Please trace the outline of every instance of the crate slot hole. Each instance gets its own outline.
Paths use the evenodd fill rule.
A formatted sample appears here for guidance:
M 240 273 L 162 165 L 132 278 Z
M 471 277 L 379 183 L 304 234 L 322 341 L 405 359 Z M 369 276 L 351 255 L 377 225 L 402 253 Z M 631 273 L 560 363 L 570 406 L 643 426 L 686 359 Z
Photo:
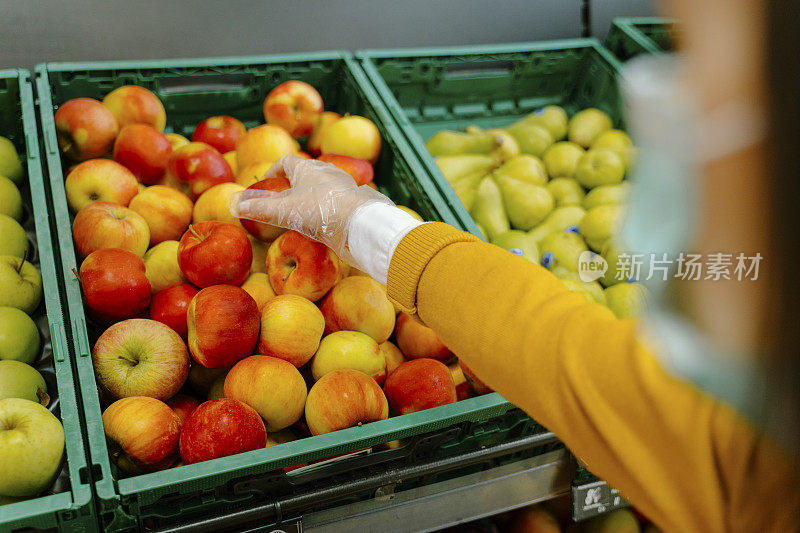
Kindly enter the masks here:
M 248 74 L 212 74 L 210 75 L 171 77 L 165 77 L 159 80 L 159 86 L 162 93 L 167 94 L 171 94 L 188 93 L 202 91 L 232 91 L 244 89 L 248 86 L 249 78 Z

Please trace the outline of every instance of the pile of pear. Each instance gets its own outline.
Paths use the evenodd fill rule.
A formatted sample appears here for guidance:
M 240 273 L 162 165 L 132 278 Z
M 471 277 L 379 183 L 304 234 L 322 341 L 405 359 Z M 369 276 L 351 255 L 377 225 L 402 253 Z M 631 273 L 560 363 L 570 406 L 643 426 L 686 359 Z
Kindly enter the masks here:
M 625 131 L 614 128 L 610 116 L 596 108 L 583 109 L 570 117 L 562 107 L 551 105 L 538 110 L 505 128 L 484 130 L 472 125 L 462 131 L 443 130 L 433 135 L 425 144 L 437 165 L 488 241 L 547 268 L 571 290 L 583 294 L 588 300 L 607 305 L 619 317 L 639 316 L 645 307 L 645 290 L 638 282 L 616 279 L 618 254 L 625 252 L 618 235 L 624 218 L 631 189 L 628 173 L 635 159 L 636 149 Z M 589 249 L 606 258 L 608 269 L 600 281 L 584 282 L 578 275 L 578 256 Z

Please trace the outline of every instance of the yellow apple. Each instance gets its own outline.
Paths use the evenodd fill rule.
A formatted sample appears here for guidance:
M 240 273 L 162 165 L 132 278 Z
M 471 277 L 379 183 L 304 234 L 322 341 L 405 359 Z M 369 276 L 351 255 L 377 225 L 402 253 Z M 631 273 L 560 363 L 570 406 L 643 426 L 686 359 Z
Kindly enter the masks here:
M 223 183 L 210 188 L 204 192 L 197 200 L 194 206 L 192 217 L 194 223 L 213 220 L 231 223 L 244 230 L 239 219 L 231 214 L 229 206 L 230 196 L 236 192 L 244 190 L 244 187 L 235 183 Z
M 146 252 L 143 259 L 145 264 L 146 274 L 151 286 L 153 294 L 171 285 L 186 281 L 180 268 L 177 259 L 179 242 L 174 240 L 164 241 L 154 246 Z
M 269 282 L 267 274 L 262 272 L 252 272 L 241 286 L 256 302 L 260 313 L 267 302 L 276 296 L 276 295 Z
M 321 142 L 321 154 L 335 154 L 348 156 L 366 160 L 373 164 L 377 161 L 381 148 L 381 137 L 378 129 L 373 122 L 366 118 L 354 115 L 350 115 L 335 121 L 327 127 Z
M 311 371 L 314 379 L 318 380 L 332 371 L 342 369 L 351 369 L 360 371 L 370 376 L 381 386 L 386 377 L 387 362 L 383 352 L 373 338 L 363 333 L 354 331 L 337 331 L 323 338 L 311 363 Z

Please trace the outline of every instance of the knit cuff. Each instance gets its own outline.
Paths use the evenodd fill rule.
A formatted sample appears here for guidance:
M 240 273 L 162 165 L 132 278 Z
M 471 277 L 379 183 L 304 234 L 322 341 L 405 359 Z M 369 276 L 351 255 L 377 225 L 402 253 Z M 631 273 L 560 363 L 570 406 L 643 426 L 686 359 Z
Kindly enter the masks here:
M 478 238 L 468 233 L 460 231 L 447 224 L 438 222 L 431 222 L 419 226 L 411 230 L 400 242 L 395 250 L 390 262 L 386 285 L 389 298 L 395 306 L 405 313 L 413 316 L 417 314 L 416 303 L 416 295 L 419 282 L 423 272 L 430 261 L 437 253 L 450 244 L 461 242 L 481 242 Z

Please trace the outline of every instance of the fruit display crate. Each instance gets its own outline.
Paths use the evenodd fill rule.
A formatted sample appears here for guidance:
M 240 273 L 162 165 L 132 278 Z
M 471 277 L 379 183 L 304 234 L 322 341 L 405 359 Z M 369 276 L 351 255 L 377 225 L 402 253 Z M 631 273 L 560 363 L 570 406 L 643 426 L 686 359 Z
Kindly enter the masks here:
M 640 54 L 661 54 L 672 50 L 675 27 L 675 20 L 653 17 L 643 18 L 617 18 L 613 20 L 605 41 L 605 45 L 620 61 L 626 61 Z
M 450 204 L 463 227 L 478 237 L 482 234 L 425 147 L 425 142 L 434 134 L 443 129 L 461 130 L 473 124 L 483 128 L 504 127 L 546 105 L 561 105 L 570 115 L 583 108 L 596 107 L 609 114 L 617 127 L 622 123 L 622 107 L 617 81 L 620 65 L 616 58 L 594 38 L 527 43 L 438 48 L 367 50 L 356 52 L 367 75 L 418 156 L 422 164 Z
M 30 252 L 27 259 L 41 272 L 43 285 L 43 298 L 36 311 L 31 315 L 39 330 L 41 338 L 39 353 L 33 365 L 44 377 L 50 397 L 48 408 L 63 423 L 65 440 L 65 459 L 60 473 L 52 486 L 38 497 L 13 503 L 0 504 L 0 532 L 29 531 L 96 531 L 96 524 L 85 445 L 83 441 L 75 382 L 69 355 L 64 321 L 60 299 L 54 247 L 51 235 L 48 200 L 43 180 L 33 95 L 29 72 L 24 70 L 1 70 L 0 75 L 0 134 L 12 141 L 22 160 L 26 174 L 20 187 L 23 201 L 22 225 L 28 235 Z
M 395 201 L 419 212 L 427 220 L 439 220 L 463 227 L 419 161 L 357 62 L 347 52 L 320 52 L 303 54 L 236 58 L 44 64 L 37 66 L 37 84 L 46 156 L 61 254 L 59 266 L 65 287 L 72 343 L 83 402 L 86 430 L 101 524 L 108 531 L 151 530 L 178 527 L 211 517 L 234 515 L 272 500 L 277 493 L 284 497 L 313 486 L 337 491 L 345 479 L 367 468 L 390 468 L 432 457 L 451 457 L 479 447 L 547 432 L 495 393 L 428 410 L 214 460 L 132 477 L 123 477 L 110 462 L 101 420 L 101 407 L 91 360 L 91 340 L 79 282 L 72 272 L 77 265 L 64 189 L 64 169 L 54 127 L 54 110 L 73 97 L 99 97 L 124 84 L 138 84 L 153 91 L 164 103 L 168 119 L 166 131 L 189 135 L 196 124 L 212 114 L 228 114 L 237 117 L 249 127 L 261 123 L 261 104 L 268 91 L 285 80 L 298 79 L 312 84 L 320 93 L 329 110 L 366 116 L 378 126 L 384 146 L 375 167 L 375 184 Z M 355 455 L 285 473 L 284 468 L 356 451 Z M 381 446 L 403 438 L 402 446 Z M 531 448 L 528 453 L 542 451 L 539 446 Z M 336 504 L 329 498 L 326 505 Z

